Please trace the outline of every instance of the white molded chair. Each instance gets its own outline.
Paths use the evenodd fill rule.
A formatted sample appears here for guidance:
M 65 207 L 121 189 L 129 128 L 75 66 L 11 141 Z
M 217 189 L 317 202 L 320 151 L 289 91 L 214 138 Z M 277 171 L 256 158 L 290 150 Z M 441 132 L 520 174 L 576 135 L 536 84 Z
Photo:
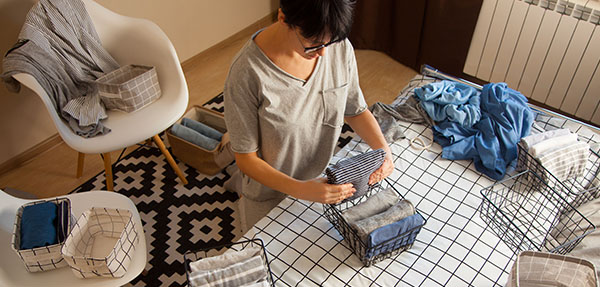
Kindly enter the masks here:
M 60 196 L 69 198 L 71 202 L 71 213 L 76 220 L 84 211 L 93 207 L 106 207 L 130 210 L 140 238 L 132 255 L 132 259 L 127 272 L 122 278 L 106 278 L 80 279 L 73 274 L 69 267 L 65 267 L 49 271 L 32 273 L 28 273 L 17 253 L 11 247 L 11 240 L 16 213 L 19 207 L 24 204 L 35 200 L 27 200 L 14 197 L 0 190 L 0 257 L 0 286 L 70 286 L 93 287 L 122 286 L 134 279 L 144 270 L 147 262 L 147 250 L 145 237 L 139 212 L 133 202 L 125 196 L 119 193 L 103 191 L 84 192 Z
M 43 100 L 62 138 L 70 147 L 79 152 L 77 176 L 81 176 L 83 165 L 84 154 L 99 153 L 103 155 L 106 174 L 107 189 L 113 190 L 112 170 L 110 152 L 128 147 L 152 138 L 163 153 L 169 163 L 183 183 L 187 185 L 187 181 L 158 135 L 178 120 L 184 113 L 188 104 L 188 90 L 184 76 L 176 51 L 165 33 L 154 23 L 148 20 L 129 17 L 117 14 L 105 8 L 92 0 L 83 0 L 104 48 L 111 54 L 120 65 L 135 64 L 154 66 L 156 69 L 162 94 L 158 100 L 140 110 L 130 113 L 126 113 L 119 111 L 107 111 L 108 117 L 103 123 L 112 130 L 109 134 L 88 138 L 84 138 L 75 134 L 56 112 L 50 99 L 38 82 L 30 74 L 19 74 L 12 76 L 18 81 L 32 90 Z

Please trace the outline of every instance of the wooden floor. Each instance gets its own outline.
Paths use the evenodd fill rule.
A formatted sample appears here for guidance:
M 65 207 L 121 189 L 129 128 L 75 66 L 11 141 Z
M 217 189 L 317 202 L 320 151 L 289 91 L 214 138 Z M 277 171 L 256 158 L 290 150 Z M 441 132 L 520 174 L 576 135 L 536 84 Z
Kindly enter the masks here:
M 86 155 L 85 165 L 82 178 L 76 178 L 77 152 L 71 149 L 63 142 L 32 160 L 11 171 L 0 175 L 0 190 L 8 187 L 34 194 L 41 198 L 56 196 L 66 194 L 92 177 L 104 170 L 103 162 L 99 155 Z M 201 105 L 222 91 L 231 60 L 257 27 L 253 26 L 233 36 L 227 40 L 203 52 L 182 64 L 189 89 L 190 97 L 188 108 L 194 105 Z M 380 52 L 368 50 L 357 50 L 356 54 L 358 66 L 360 84 L 369 105 L 376 102 L 391 103 L 399 92 L 417 72 L 402 65 L 386 55 Z M 114 162 L 121 151 L 112 152 L 112 158 Z M 126 152 L 132 151 L 136 147 L 130 147 Z

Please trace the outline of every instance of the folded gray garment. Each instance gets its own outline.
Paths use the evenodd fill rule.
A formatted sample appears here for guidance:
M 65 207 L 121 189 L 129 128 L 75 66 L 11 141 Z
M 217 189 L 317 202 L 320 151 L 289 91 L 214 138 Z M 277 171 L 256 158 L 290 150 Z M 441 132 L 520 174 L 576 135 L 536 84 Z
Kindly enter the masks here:
M 195 120 L 188 118 L 184 118 L 180 121 L 182 125 L 192 129 L 208 137 L 218 141 L 221 141 L 223 134 L 217 130 L 205 124 Z
M 211 151 L 215 150 L 219 143 L 219 141 L 206 136 L 192 129 L 176 123 L 171 127 L 172 134 L 185 140 L 207 150 Z
M 397 122 L 400 121 L 415 123 L 420 123 L 432 126 L 435 124 L 434 123 L 421 106 L 416 98 L 410 95 L 405 102 L 394 106 L 378 102 L 372 105 L 369 109 L 375 117 L 387 142 L 391 143 L 401 139 L 405 138 L 403 130 L 404 128 Z
M 226 267 L 205 271 L 192 271 L 189 276 L 189 280 L 190 286 L 202 286 L 225 287 L 236 287 L 258 282 L 265 279 L 267 275 L 267 270 L 260 255 L 257 255 L 250 258 L 232 264 Z
M 342 212 L 342 216 L 347 222 L 351 224 L 363 219 L 383 212 L 394 205 L 400 201 L 400 198 L 396 192 L 391 188 L 384 189 L 386 190 L 378 192 L 371 196 L 366 200 L 354 206 L 349 208 Z
M 190 270 L 193 272 L 199 272 L 227 267 L 237 262 L 256 256 L 260 256 L 261 248 L 257 246 L 249 246 L 239 251 L 235 251 L 231 250 L 220 255 L 211 257 L 204 258 L 190 263 Z
M 352 196 L 345 199 L 344 201 L 352 200 L 362 196 L 367 193 L 370 187 L 369 183 L 368 183 L 370 175 L 380 167 L 384 161 L 386 153 L 383 149 L 377 149 L 342 160 L 330 167 L 327 167 L 326 172 L 329 184 L 339 184 L 352 183 L 356 191 Z
M 383 212 L 377 214 L 366 218 L 362 219 L 350 224 L 353 227 L 357 230 L 359 236 L 363 242 L 366 242 L 368 237 L 371 232 L 381 227 L 394 223 L 407 217 L 415 214 L 415 210 L 413 205 L 410 201 L 406 200 L 401 200 Z

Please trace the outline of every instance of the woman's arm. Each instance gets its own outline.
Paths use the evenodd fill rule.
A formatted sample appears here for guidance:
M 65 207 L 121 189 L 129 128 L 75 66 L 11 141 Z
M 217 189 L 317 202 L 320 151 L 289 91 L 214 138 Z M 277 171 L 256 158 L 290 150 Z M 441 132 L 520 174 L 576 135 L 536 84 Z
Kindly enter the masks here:
M 382 180 L 391 174 L 394 168 L 391 151 L 385 139 L 375 118 L 369 110 L 365 110 L 365 111 L 355 116 L 349 117 L 345 117 L 345 120 L 358 135 L 373 149 L 378 149 L 380 148 L 386 151 L 386 157 L 381 167 L 371 174 L 369 180 L 369 184 L 373 184 Z
M 270 188 L 287 194 L 296 198 L 316 202 L 333 204 L 353 195 L 355 191 L 351 183 L 338 185 L 331 184 L 327 184 L 325 178 L 320 178 L 304 181 L 295 179 L 283 173 L 272 167 L 262 159 L 258 157 L 256 152 L 251 153 L 235 153 L 236 163 L 239 168 L 243 173 L 262 184 Z

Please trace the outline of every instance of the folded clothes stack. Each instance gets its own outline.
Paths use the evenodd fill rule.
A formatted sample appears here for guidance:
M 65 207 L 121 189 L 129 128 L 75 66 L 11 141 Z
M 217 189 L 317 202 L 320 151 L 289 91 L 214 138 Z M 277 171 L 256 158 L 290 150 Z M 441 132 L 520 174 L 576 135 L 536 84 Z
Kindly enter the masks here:
M 236 286 L 270 286 L 267 280 L 268 271 L 261 256 L 262 249 L 259 247 L 248 247 L 239 251 L 230 251 L 218 256 L 204 258 L 196 261 L 190 262 L 189 286 L 217 286 L 221 287 Z
M 188 118 L 183 118 L 180 124 L 176 123 L 172 126 L 171 131 L 172 134 L 185 140 L 203 148 L 211 151 L 217 148 L 217 147 L 221 141 L 223 134 L 215 129 L 195 120 Z
M 404 246 L 412 244 L 416 238 L 416 233 L 410 236 L 401 236 L 414 229 L 424 224 L 424 219 L 420 214 L 416 213 L 413 204 L 409 201 L 400 198 L 393 189 L 389 188 L 370 196 L 367 200 L 345 210 L 341 215 L 351 227 L 357 231 L 358 236 L 366 245 L 368 250 L 366 255 L 367 259 L 389 250 L 378 248 L 371 249 L 383 243 L 392 242 L 394 246 Z M 402 241 L 394 243 L 394 239 Z
M 550 173 L 560 181 L 583 176 L 588 159 L 590 146 L 586 143 L 578 141 L 577 134 L 571 132 L 567 129 L 559 129 L 523 137 L 518 144 L 539 162 L 547 171 L 540 175 L 544 180 L 548 179 Z M 519 167 L 523 169 L 529 168 L 529 166 Z
M 38 204 L 30 205 L 23 208 L 23 211 L 20 224 L 20 250 L 22 250 L 48 246 L 63 242 L 66 238 L 68 229 L 68 222 L 69 210 L 66 202 L 62 202 L 58 204 L 51 202 L 45 202 Z

